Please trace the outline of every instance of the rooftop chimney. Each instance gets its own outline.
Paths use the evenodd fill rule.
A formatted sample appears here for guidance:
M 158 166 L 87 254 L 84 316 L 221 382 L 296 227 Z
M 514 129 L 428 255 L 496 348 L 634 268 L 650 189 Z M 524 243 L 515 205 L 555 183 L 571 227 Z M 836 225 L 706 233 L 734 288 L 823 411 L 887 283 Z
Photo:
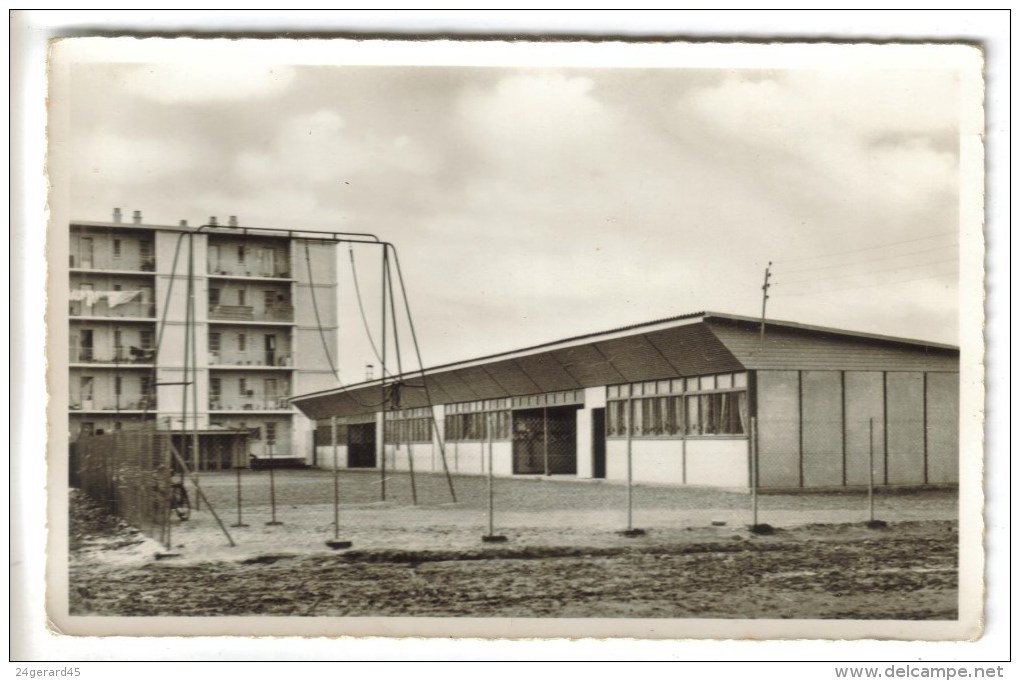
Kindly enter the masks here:
M 218 225 L 218 221 L 216 216 L 210 216 L 209 221 L 209 225 L 213 226 L 217 226 Z
M 373 364 L 366 364 L 365 369 L 365 375 L 366 381 L 373 379 L 373 371 L 374 367 Z
M 113 209 L 113 222 L 118 223 L 122 222 L 122 215 L 121 210 L 118 206 Z
M 133 213 L 133 220 L 134 224 L 142 224 L 142 214 L 140 210 L 135 210 Z
M 238 227 L 238 220 L 236 215 L 231 215 L 230 217 L 229 215 L 228 225 L 235 228 Z
M 188 225 L 188 221 L 185 219 L 181 219 L 179 223 L 179 226 L 183 227 L 187 227 Z

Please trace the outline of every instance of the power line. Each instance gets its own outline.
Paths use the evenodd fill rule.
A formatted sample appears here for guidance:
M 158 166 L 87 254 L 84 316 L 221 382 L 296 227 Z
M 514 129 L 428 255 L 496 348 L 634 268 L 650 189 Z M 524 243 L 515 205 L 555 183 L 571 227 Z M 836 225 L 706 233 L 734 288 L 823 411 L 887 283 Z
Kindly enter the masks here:
M 956 235 L 956 232 L 943 232 L 917 238 L 885 243 L 873 246 L 830 253 L 820 255 L 773 261 L 777 264 L 797 262 L 819 259 L 841 255 L 869 251 L 907 243 L 911 243 L 935 239 L 950 235 Z
M 921 277 L 866 285 L 834 288 L 820 291 L 814 291 L 795 293 L 785 293 L 772 294 L 783 297 L 797 297 L 830 293 L 861 289 L 895 285 L 938 278 L 959 272 L 955 269 L 945 272 L 935 273 Z
M 907 257 L 944 250 L 957 247 L 956 244 L 898 254 L 884 257 L 822 266 L 782 272 L 782 274 L 792 274 L 825 270 L 837 268 L 883 261 Z
M 818 283 L 838 279 L 869 276 L 886 272 L 891 272 L 914 269 L 929 266 L 953 262 L 957 262 L 958 258 L 950 258 L 941 260 L 922 263 L 915 265 L 901 266 L 848 274 L 807 279 L 797 279 L 790 281 L 782 281 L 776 282 L 772 285 L 781 285 L 785 286 L 803 283 Z

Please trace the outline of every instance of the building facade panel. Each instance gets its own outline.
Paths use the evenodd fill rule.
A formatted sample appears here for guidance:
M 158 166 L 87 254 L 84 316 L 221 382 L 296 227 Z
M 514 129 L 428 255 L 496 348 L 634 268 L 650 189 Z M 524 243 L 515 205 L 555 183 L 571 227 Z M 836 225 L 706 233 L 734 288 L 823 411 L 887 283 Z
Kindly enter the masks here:
M 959 400 L 959 375 L 951 373 L 931 372 L 926 375 L 926 415 L 927 433 L 926 450 L 927 454 L 926 469 L 928 483 L 937 484 L 957 483 L 959 479 Z
M 925 483 L 924 375 L 920 372 L 886 372 L 887 435 L 887 451 L 886 474 L 887 483 L 897 485 L 916 485 Z
M 846 484 L 852 486 L 868 485 L 871 478 L 872 460 L 875 484 L 885 484 L 885 404 L 883 372 L 845 371 L 844 376 L 845 402 Z
M 803 371 L 801 375 L 803 485 L 809 487 L 840 486 L 844 484 L 844 449 L 843 390 L 842 373 L 838 371 Z
M 755 373 L 757 378 L 758 470 L 759 484 L 764 487 L 799 487 L 801 483 L 801 421 L 800 377 L 798 371 L 759 371 Z

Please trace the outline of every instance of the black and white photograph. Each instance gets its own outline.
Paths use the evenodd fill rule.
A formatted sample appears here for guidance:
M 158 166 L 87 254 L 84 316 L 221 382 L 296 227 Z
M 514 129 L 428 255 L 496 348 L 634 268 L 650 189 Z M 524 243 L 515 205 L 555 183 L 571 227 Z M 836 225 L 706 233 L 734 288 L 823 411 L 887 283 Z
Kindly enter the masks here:
M 966 640 L 980 635 L 983 609 L 981 475 L 983 456 L 983 55 L 968 44 L 798 44 L 69 38 L 51 48 L 47 304 L 49 539 L 46 612 L 58 630 L 72 636 L 231 634 L 265 635 Z

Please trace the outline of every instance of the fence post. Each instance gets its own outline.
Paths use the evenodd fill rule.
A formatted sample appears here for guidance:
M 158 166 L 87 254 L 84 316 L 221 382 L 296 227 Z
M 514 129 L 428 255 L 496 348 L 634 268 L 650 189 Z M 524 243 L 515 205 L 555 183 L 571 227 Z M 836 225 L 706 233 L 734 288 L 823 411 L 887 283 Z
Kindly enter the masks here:
M 337 416 L 331 417 L 331 442 L 333 462 L 334 510 L 334 540 L 338 539 L 339 531 L 339 482 L 337 431 Z
M 507 541 L 507 537 L 502 535 L 496 535 L 494 531 L 494 486 L 493 463 L 492 420 L 493 412 L 485 412 L 486 422 L 487 464 L 488 528 L 487 534 L 482 537 L 483 542 L 492 543 L 501 543 Z
M 868 493 L 869 519 L 865 525 L 871 529 L 880 529 L 888 526 L 885 521 L 875 519 L 874 504 L 874 417 L 869 418 L 869 470 Z
M 331 442 L 333 461 L 333 485 L 334 489 L 333 518 L 334 534 L 332 540 L 327 540 L 326 545 L 335 550 L 337 549 L 348 548 L 352 546 L 352 542 L 339 540 L 339 477 L 338 454 L 337 427 L 337 416 L 331 416 Z
M 757 434 L 757 419 L 753 415 L 750 420 L 751 426 L 751 430 L 750 435 L 751 439 L 750 444 L 751 460 L 750 465 L 751 487 L 752 515 L 752 527 L 758 526 L 758 501 L 757 497 L 758 479 L 758 457 Z
M 633 397 L 628 396 L 627 403 L 626 424 L 625 424 L 627 436 L 626 441 L 626 462 L 627 484 L 627 528 L 619 533 L 626 537 L 635 537 L 645 535 L 645 530 L 633 528 L 633 484 L 632 443 L 634 430 L 633 407 Z
M 237 522 L 231 526 L 233 527 L 249 527 L 243 521 L 242 511 L 243 507 L 242 498 L 242 465 L 239 463 L 235 465 L 236 475 L 236 489 L 237 511 Z
M 265 524 L 271 526 L 282 525 L 282 522 L 276 519 L 275 479 L 275 470 L 273 444 L 267 441 L 267 445 L 269 452 L 270 491 L 271 511 L 271 520 Z
M 751 416 L 751 472 L 752 482 L 751 486 L 752 508 L 752 524 L 749 530 L 755 534 L 772 534 L 773 530 L 772 526 L 766 523 L 759 523 L 758 510 L 759 464 L 760 459 L 759 452 L 759 436 L 757 418 Z

